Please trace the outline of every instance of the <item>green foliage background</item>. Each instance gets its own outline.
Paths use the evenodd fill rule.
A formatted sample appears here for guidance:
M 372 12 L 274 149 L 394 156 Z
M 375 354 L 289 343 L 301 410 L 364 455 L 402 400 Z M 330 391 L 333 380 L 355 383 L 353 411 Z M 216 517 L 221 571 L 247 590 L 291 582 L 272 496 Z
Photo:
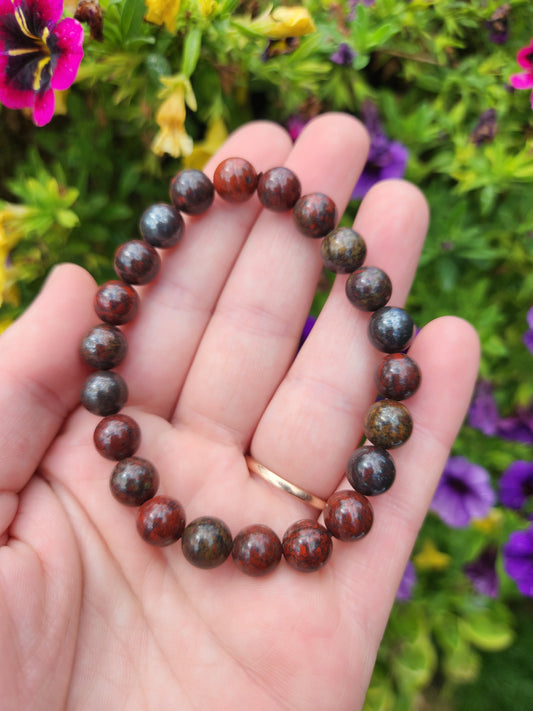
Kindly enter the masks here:
M 259 1 L 181 2 L 174 31 L 144 21 L 144 0 L 109 0 L 104 3 L 104 41 L 87 40 L 78 80 L 66 97 L 66 113 L 39 130 L 22 113 L 2 109 L 3 130 L 0 134 L 0 238 L 10 244 L 10 263 L 2 267 L 13 285 L 5 297 L 0 317 L 4 327 L 30 303 L 50 266 L 65 259 L 79 262 L 101 280 L 111 277 L 110 256 L 122 241 L 137 236 L 138 207 L 165 198 L 167 180 L 180 168 L 181 160 L 155 156 L 150 146 L 158 128 L 155 115 L 164 77 L 180 75 L 191 81 L 198 107 L 187 112 L 186 131 L 200 145 L 214 120 L 222 120 L 229 131 L 254 118 L 268 118 L 283 123 L 295 115 L 304 119 L 331 108 L 359 115 L 366 99 L 377 104 L 387 134 L 410 149 L 406 177 L 421 187 L 431 205 L 432 221 L 408 307 L 420 326 L 440 314 L 454 313 L 472 322 L 482 341 L 481 378 L 491 381 L 502 416 L 533 405 L 532 355 L 522 343 L 527 311 L 533 304 L 533 117 L 528 92 L 510 90 L 509 76 L 519 70 L 515 54 L 533 36 L 533 6 L 529 0 L 511 0 L 505 7 L 510 36 L 503 44 L 492 43 L 487 23 L 502 4 L 491 0 L 376 0 L 375 5 L 304 0 L 317 30 L 293 42 L 272 42 L 253 20 L 271 4 Z M 533 643 L 532 608 L 498 566 L 502 586 L 498 601 L 476 594 L 461 567 L 490 542 L 499 548 L 511 532 L 526 525 L 518 514 L 498 508 L 499 516 L 489 529 L 451 530 L 430 514 L 414 553 L 428 540 L 452 557 L 445 570 L 421 569 L 411 602 L 396 605 L 385 637 L 367 700 L 367 711 L 438 709 L 527 709 L 533 697 L 530 650 Z M 527 445 L 481 434 L 465 425 L 453 450 L 488 469 L 495 483 L 512 461 L 532 459 Z M 471 139 L 482 112 L 495 109 L 497 133 L 478 145 Z M 343 41 L 356 52 L 351 66 L 338 66 L 329 57 Z M 354 200 L 343 219 L 351 222 L 358 206 Z M 25 209 L 14 218 L 8 216 L 13 203 Z M 315 306 L 318 310 L 325 294 L 318 293 Z

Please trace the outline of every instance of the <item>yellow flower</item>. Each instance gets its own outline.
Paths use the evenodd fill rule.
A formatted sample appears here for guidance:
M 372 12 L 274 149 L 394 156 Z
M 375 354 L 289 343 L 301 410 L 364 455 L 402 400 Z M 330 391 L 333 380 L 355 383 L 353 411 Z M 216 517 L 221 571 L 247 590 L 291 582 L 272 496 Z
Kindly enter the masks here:
M 164 99 L 157 112 L 155 118 L 160 128 L 152 143 L 152 149 L 156 155 L 161 156 L 166 153 L 176 158 L 180 156 L 189 156 L 193 149 L 193 140 L 187 133 L 185 128 L 186 108 L 186 102 L 192 110 L 196 110 L 196 101 L 189 82 L 182 75 L 172 77 L 165 77 L 161 80 L 165 87 L 159 96 Z
M 296 6 L 288 7 L 281 6 L 267 11 L 255 19 L 251 21 L 248 28 L 270 39 L 285 39 L 291 37 L 299 37 L 310 34 L 316 31 L 316 27 L 312 18 L 307 8 L 300 6 Z
M 33 211 L 27 206 L 0 201 L 0 250 L 7 250 L 7 252 L 19 242 L 25 236 L 25 218 Z
M 176 23 L 180 8 L 181 0 L 146 0 L 146 5 L 148 10 L 145 19 L 149 22 L 159 25 L 165 25 L 169 32 L 174 33 L 176 27 Z
M 207 162 L 221 146 L 225 141 L 228 135 L 226 127 L 221 118 L 215 118 L 209 125 L 204 140 L 196 143 L 190 155 L 184 159 L 184 167 L 189 168 L 194 168 L 200 170 L 204 167 Z
M 490 534 L 499 530 L 501 526 L 503 518 L 502 510 L 494 508 L 489 511 L 488 515 L 481 519 L 474 519 L 472 522 L 472 527 L 485 534 Z
M 432 541 L 425 541 L 420 552 L 412 558 L 417 568 L 421 570 L 442 570 L 448 567 L 451 561 L 451 556 L 438 550 L 437 549 Z
M 205 17 L 210 16 L 214 12 L 217 7 L 218 2 L 217 4 L 216 0 L 197 0 L 198 7 L 201 14 Z
M 13 267 L 7 265 L 7 258 L 9 253 L 8 249 L 2 247 L 0 250 L 0 307 L 5 303 L 14 305 L 18 305 L 20 298 L 19 290 L 15 282 L 15 273 Z M 7 322 L 6 327 L 10 324 Z

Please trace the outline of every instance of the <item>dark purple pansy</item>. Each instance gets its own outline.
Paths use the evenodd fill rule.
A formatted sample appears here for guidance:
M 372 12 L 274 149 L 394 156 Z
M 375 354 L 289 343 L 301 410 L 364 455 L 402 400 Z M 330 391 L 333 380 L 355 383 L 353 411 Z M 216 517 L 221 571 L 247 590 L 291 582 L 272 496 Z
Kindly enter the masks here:
M 366 164 L 352 194 L 352 199 L 362 199 L 371 187 L 383 179 L 400 178 L 404 175 L 409 155 L 407 148 L 399 142 L 391 140 L 383 131 L 377 108 L 373 103 L 366 101 L 362 110 L 362 118 L 370 137 L 370 148 Z
M 356 55 L 355 51 L 346 43 L 342 42 L 339 46 L 335 52 L 330 55 L 329 59 L 334 63 L 343 66 L 351 66 L 354 59 Z
M 500 419 L 498 425 L 498 435 L 505 439 L 521 442 L 528 444 L 533 444 L 533 409 L 519 408 L 509 417 Z
M 475 390 L 468 413 L 468 424 L 472 427 L 479 430 L 487 435 L 494 435 L 498 433 L 499 414 L 496 402 L 493 395 L 493 386 L 487 381 L 479 381 Z
M 448 459 L 432 501 L 431 508 L 448 526 L 455 528 L 467 526 L 472 519 L 485 517 L 495 502 L 496 497 L 491 485 L 489 474 L 484 468 L 459 455 Z
M 519 460 L 512 463 L 505 471 L 502 475 L 499 482 L 499 496 L 503 505 L 512 509 L 521 509 L 529 496 L 533 495 L 533 462 Z
M 533 306 L 528 311 L 526 318 L 527 322 L 529 328 L 527 329 L 523 335 L 523 341 L 526 346 L 531 353 L 533 353 Z
M 504 569 L 509 576 L 514 579 L 520 592 L 525 596 L 533 597 L 533 525 L 526 530 L 522 531 L 517 531 L 511 534 L 507 542 L 503 548 L 504 564 Z
M 415 568 L 412 562 L 408 561 L 396 594 L 396 599 L 400 601 L 408 601 L 411 597 L 413 588 L 417 581 L 417 577 Z
M 49 122 L 53 116 L 55 105 L 54 90 L 65 90 L 73 83 L 83 56 L 83 29 L 79 22 L 70 18 L 60 19 L 63 9 L 62 0 L 0 0 L 0 102 L 12 109 L 32 108 L 34 124 L 41 126 Z
M 497 598 L 499 593 L 499 583 L 496 570 L 497 548 L 494 546 L 489 546 L 480 554 L 478 558 L 464 566 L 464 570 L 466 574 L 470 579 L 476 591 L 482 594 L 490 597 Z

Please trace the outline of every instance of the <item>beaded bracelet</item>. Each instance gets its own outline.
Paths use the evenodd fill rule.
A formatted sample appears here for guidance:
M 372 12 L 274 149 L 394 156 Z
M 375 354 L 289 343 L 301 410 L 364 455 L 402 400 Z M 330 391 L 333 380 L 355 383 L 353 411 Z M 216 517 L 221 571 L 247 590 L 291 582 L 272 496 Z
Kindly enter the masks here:
M 302 196 L 299 179 L 291 170 L 278 166 L 258 175 L 251 164 L 242 158 L 227 158 L 216 168 L 213 181 L 199 170 L 182 170 L 170 183 L 170 204 L 156 203 L 143 212 L 139 223 L 142 240 L 130 240 L 116 250 L 114 265 L 119 280 L 108 281 L 97 290 L 94 305 L 101 322 L 89 330 L 79 347 L 83 362 L 97 371 L 88 376 L 81 392 L 81 403 L 92 413 L 102 417 L 94 432 L 95 449 L 104 457 L 117 462 L 110 477 L 111 493 L 122 505 L 139 507 L 136 521 L 139 534 L 149 545 L 166 546 L 181 539 L 184 557 L 198 568 L 215 568 L 231 555 L 237 567 L 250 576 L 260 576 L 273 571 L 283 556 L 291 567 L 304 573 L 318 570 L 327 562 L 332 550 L 332 536 L 343 541 L 355 541 L 366 535 L 373 524 L 373 509 L 367 497 L 387 492 L 395 479 L 395 464 L 388 450 L 401 446 L 413 432 L 409 410 L 400 402 L 414 394 L 420 384 L 420 371 L 414 360 L 405 354 L 415 332 L 413 320 L 403 308 L 387 306 L 392 289 L 389 277 L 378 267 L 362 266 L 367 250 L 363 238 L 350 228 L 335 227 L 336 206 L 325 194 L 315 193 Z M 376 368 L 374 380 L 380 399 L 369 407 L 362 427 L 369 444 L 357 448 L 350 457 L 345 472 L 352 489 L 336 491 L 325 501 L 299 488 L 246 455 L 248 470 L 323 511 L 324 526 L 311 518 L 298 521 L 287 529 L 281 541 L 274 531 L 262 524 L 247 526 L 233 538 L 227 524 L 214 516 L 202 516 L 186 524 L 184 507 L 173 498 L 156 494 L 160 480 L 153 463 L 134 455 L 140 444 L 140 428 L 134 419 L 120 411 L 128 399 L 128 388 L 122 377 L 113 370 L 126 357 L 127 341 L 118 326 L 134 320 L 139 308 L 139 297 L 132 285 L 145 285 L 157 276 L 161 260 L 157 250 L 175 247 L 185 232 L 182 214 L 201 215 L 211 206 L 215 193 L 232 204 L 247 201 L 256 191 L 262 207 L 279 213 L 291 210 L 297 230 L 311 238 L 322 238 L 321 253 L 325 268 L 346 275 L 346 296 L 356 308 L 372 313 L 368 323 L 368 337 L 373 347 L 386 354 Z

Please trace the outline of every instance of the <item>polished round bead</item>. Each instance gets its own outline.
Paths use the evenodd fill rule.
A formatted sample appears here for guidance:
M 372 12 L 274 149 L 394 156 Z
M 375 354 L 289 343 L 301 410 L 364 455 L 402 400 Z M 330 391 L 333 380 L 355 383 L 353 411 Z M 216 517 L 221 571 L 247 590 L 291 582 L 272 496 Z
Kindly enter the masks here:
M 94 431 L 94 441 L 97 451 L 104 457 L 111 460 L 121 460 L 133 456 L 139 447 L 141 439 L 141 435 L 139 426 L 135 420 L 129 416 L 124 414 L 117 414 L 106 417 L 99 422 Z
M 334 228 L 336 220 L 336 207 L 334 201 L 329 197 L 321 193 L 311 193 L 300 198 L 294 206 L 293 213 L 293 218 L 296 226 L 299 231 L 306 236 L 313 238 L 321 238 L 328 234 Z
M 257 186 L 257 191 L 260 202 L 266 208 L 275 212 L 283 212 L 292 209 L 301 195 L 301 187 L 299 179 L 290 169 L 283 167 L 276 167 L 265 172 L 260 175 Z
M 201 214 L 208 210 L 212 203 L 214 198 L 214 186 L 210 179 L 201 171 L 194 169 L 186 169 L 179 172 L 172 180 L 170 186 L 170 195 L 171 201 L 175 208 L 180 211 L 190 215 L 196 215 Z
M 179 502 L 167 496 L 157 496 L 146 501 L 139 509 L 136 523 L 138 532 L 145 542 L 160 547 L 167 546 L 177 541 L 181 536 L 185 527 L 185 511 Z
M 326 527 L 331 534 L 336 538 L 346 542 L 355 541 L 365 536 L 369 531 L 373 522 L 373 510 L 369 501 L 361 494 L 352 490 L 340 490 L 331 495 L 327 501 L 323 514 Z
M 189 523 L 183 532 L 182 541 L 182 547 L 185 558 L 194 566 L 205 569 L 215 568 L 223 563 L 232 552 L 232 536 L 226 524 L 218 518 L 207 516 L 202 516 Z
M 93 373 L 87 377 L 81 392 L 81 402 L 87 410 L 96 415 L 103 416 L 117 414 L 127 401 L 128 393 L 128 389 L 125 381 L 119 374 L 113 371 L 105 370 Z
M 113 471 L 110 480 L 110 488 L 113 495 L 120 503 L 130 506 L 139 506 L 155 495 L 159 485 L 159 477 L 154 465 L 150 462 L 139 457 L 129 457 L 118 462 Z
M 83 361 L 89 366 L 98 370 L 106 370 L 117 366 L 122 362 L 126 355 L 127 351 L 127 342 L 123 333 L 116 327 L 110 324 L 103 323 L 93 327 L 87 332 L 80 345 L 80 355 Z
M 217 167 L 214 173 L 213 181 L 216 192 L 226 201 L 232 203 L 239 203 L 244 202 L 251 198 L 257 188 L 258 177 L 254 167 L 246 159 L 232 157 L 224 160 Z
M 408 312 L 401 308 L 395 307 L 385 306 L 374 312 L 371 317 L 368 324 L 368 336 L 370 341 L 374 347 L 383 352 L 390 353 L 400 352 L 406 349 L 410 344 L 415 332 L 415 327 L 413 319 Z
M 415 361 L 406 354 L 398 353 L 386 355 L 376 368 L 374 379 L 379 394 L 386 398 L 397 400 L 403 400 L 412 396 L 417 390 L 420 384 L 421 376 L 418 366 Z
M 368 266 L 359 268 L 348 277 L 345 288 L 347 297 L 350 302 L 359 309 L 365 311 L 375 311 L 383 307 L 389 301 L 392 291 L 392 284 L 390 279 L 384 271 L 377 267 Z
M 268 526 L 258 524 L 246 527 L 239 532 L 233 541 L 232 556 L 237 567 L 246 574 L 255 577 L 263 576 L 273 571 L 279 563 L 282 555 L 282 547 L 278 536 Z
M 292 524 L 284 534 L 282 542 L 283 555 L 290 566 L 301 572 L 313 572 L 323 567 L 331 554 L 332 548 L 331 538 L 326 528 L 313 519 L 304 519 Z
M 142 240 L 130 240 L 119 247 L 116 251 L 114 261 L 114 267 L 117 274 L 122 280 L 130 284 L 143 285 L 148 283 L 154 279 L 158 273 L 161 265 L 161 260 L 159 255 L 153 246 Z
M 411 435 L 413 427 L 411 416 L 407 408 L 402 403 L 392 400 L 382 400 L 373 404 L 369 409 L 364 419 L 363 426 L 365 436 L 376 446 L 388 449 L 397 447 L 405 443 Z
M 171 205 L 164 203 L 156 203 L 145 210 L 141 217 L 139 224 L 139 230 L 144 240 L 155 247 L 165 249 L 173 247 L 180 241 L 184 233 L 184 220 L 180 213 Z
M 139 297 L 136 291 L 130 285 L 118 280 L 111 280 L 102 285 L 97 291 L 95 297 L 94 306 L 96 314 L 103 321 L 115 325 L 125 324 L 133 320 L 138 313 L 139 305 Z
M 351 273 L 360 267 L 363 263 L 366 257 L 366 245 L 364 240 L 359 233 L 347 227 L 338 227 L 329 233 L 323 240 L 321 244 L 321 253 L 324 266 L 331 271 L 344 274 Z
M 388 490 L 393 484 L 396 473 L 394 462 L 389 452 L 383 448 L 367 445 L 355 450 L 349 458 L 346 469 L 346 475 L 349 482 L 356 491 L 366 496 L 373 496 L 381 494 Z

